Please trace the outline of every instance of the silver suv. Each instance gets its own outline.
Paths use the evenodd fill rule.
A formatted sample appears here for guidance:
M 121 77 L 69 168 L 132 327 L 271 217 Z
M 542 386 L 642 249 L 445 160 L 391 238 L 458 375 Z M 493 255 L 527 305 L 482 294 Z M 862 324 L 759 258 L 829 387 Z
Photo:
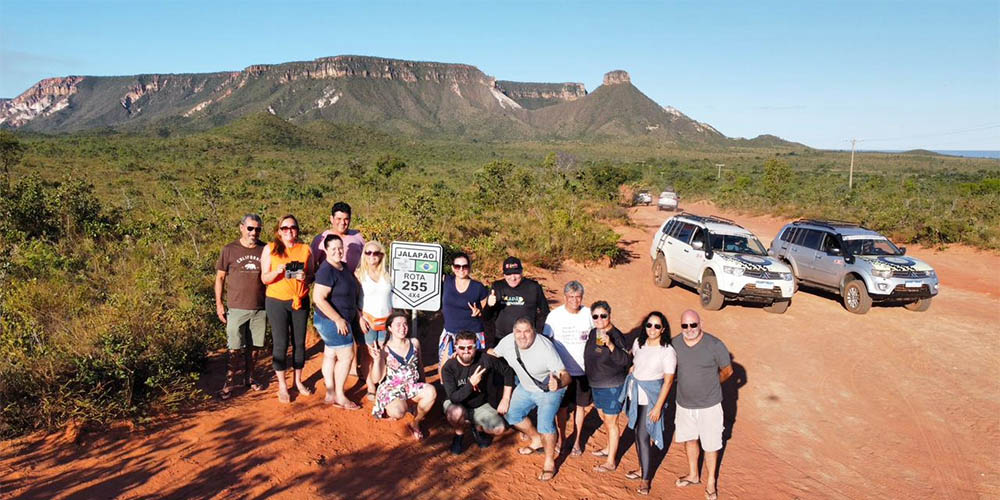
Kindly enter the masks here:
M 925 311 L 930 307 L 932 298 L 938 293 L 939 281 L 933 268 L 917 258 L 905 256 L 905 247 L 897 247 L 885 236 L 854 223 L 839 221 L 804 219 L 786 225 L 772 242 L 769 253 L 790 265 L 799 284 L 834 292 L 842 297 L 845 308 L 852 313 L 863 314 L 869 310 L 873 301 L 902 303 L 908 310 Z
M 654 236 L 650 254 L 653 260 L 653 278 L 656 285 L 667 288 L 675 281 L 697 288 L 704 309 L 719 310 L 727 299 L 763 304 L 768 312 L 784 313 L 789 306 L 794 289 L 793 275 L 787 265 L 770 256 L 754 234 L 731 220 L 713 216 L 706 217 L 687 213 L 681 213 L 665 221 Z

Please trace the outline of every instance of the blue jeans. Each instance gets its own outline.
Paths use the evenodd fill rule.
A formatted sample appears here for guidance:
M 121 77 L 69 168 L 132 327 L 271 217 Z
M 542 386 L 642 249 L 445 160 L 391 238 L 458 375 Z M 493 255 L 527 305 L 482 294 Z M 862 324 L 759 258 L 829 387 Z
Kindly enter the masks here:
M 537 429 L 540 434 L 556 434 L 555 417 L 566 389 L 562 388 L 552 392 L 533 392 L 526 389 L 519 383 L 512 394 L 509 410 L 505 416 L 506 421 L 512 426 L 518 424 L 527 417 L 531 410 L 537 408 L 537 414 L 538 418 Z

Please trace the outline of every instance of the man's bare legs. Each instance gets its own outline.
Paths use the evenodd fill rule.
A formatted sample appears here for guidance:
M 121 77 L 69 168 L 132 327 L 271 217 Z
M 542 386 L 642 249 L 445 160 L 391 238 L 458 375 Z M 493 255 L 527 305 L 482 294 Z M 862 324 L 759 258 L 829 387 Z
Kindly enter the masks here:
M 543 476 L 538 477 L 542 479 L 547 473 L 550 480 L 555 468 L 555 453 L 557 433 L 547 434 L 539 434 L 529 419 L 525 418 L 520 422 L 514 425 L 515 428 L 529 437 L 529 446 L 530 450 L 536 450 L 541 446 L 544 450 Z

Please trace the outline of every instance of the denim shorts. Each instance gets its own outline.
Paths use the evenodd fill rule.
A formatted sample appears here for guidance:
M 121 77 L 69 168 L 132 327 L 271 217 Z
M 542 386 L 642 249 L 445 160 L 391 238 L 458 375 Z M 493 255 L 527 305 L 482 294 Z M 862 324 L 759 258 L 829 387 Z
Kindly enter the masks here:
M 540 434 L 556 434 L 555 417 L 566 389 L 562 388 L 551 392 L 534 392 L 526 390 L 522 385 L 518 385 L 513 391 L 508 412 L 505 416 L 506 421 L 512 426 L 518 424 L 527 417 L 531 410 L 537 408 L 537 414 L 538 420 L 537 429 Z
M 619 401 L 619 396 L 622 390 L 622 386 L 609 388 L 599 388 L 591 387 L 594 405 L 606 415 L 618 415 L 621 411 L 624 403 Z
M 351 346 L 354 341 L 353 337 L 349 331 L 346 335 L 341 335 L 337 327 L 335 322 L 318 313 L 314 313 L 313 323 L 316 330 L 327 347 L 336 348 Z M 351 322 L 348 320 L 348 327 L 351 328 Z
M 376 343 L 380 346 L 386 345 L 385 344 L 387 336 L 387 330 L 377 330 L 371 329 L 366 332 L 364 338 L 366 345 L 372 345 Z

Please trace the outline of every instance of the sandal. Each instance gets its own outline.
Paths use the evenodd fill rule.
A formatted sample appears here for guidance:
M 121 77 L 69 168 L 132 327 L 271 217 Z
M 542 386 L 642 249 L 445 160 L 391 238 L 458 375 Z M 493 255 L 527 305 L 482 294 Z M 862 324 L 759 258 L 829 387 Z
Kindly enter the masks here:
M 346 410 L 358 410 L 362 407 L 352 401 L 348 400 L 346 403 L 342 403 L 332 402 L 330 403 L 333 407 Z
M 543 469 L 541 473 L 538 477 L 538 480 L 541 481 L 545 482 L 549 481 L 554 478 L 554 470 L 547 470 Z
M 407 426 L 411 432 L 411 434 L 415 440 L 419 441 L 423 439 L 425 436 L 419 428 L 419 424 L 415 425 L 408 424 Z
M 230 386 L 226 385 L 219 391 L 218 395 L 220 399 L 224 401 L 229 399 L 232 395 L 232 390 Z
M 691 481 L 686 478 L 686 476 L 682 476 L 677 479 L 674 485 L 679 488 L 687 487 L 687 486 L 700 484 L 700 480 L 698 481 Z
M 711 493 L 706 490 L 705 495 L 706 500 L 717 500 L 718 498 L 718 491 L 712 492 Z
M 539 454 L 544 453 L 544 447 L 534 448 L 529 446 L 525 447 L 522 447 L 517 450 L 520 455 L 526 455 Z
M 636 490 L 637 493 L 641 495 L 649 495 L 650 491 L 650 484 L 647 482 L 643 482 L 646 484 L 641 484 Z
M 367 391 L 366 398 L 370 401 L 375 401 L 376 399 L 376 392 L 369 391 L 368 393 Z
M 580 448 L 573 448 L 570 452 L 570 456 L 577 457 L 582 456 L 584 451 Z
M 625 478 L 631 480 L 637 480 L 642 478 L 641 474 L 639 470 L 631 470 L 633 471 L 629 471 L 625 474 Z
M 591 454 L 596 457 L 606 457 L 608 456 L 608 452 L 604 449 L 600 449 L 600 450 L 593 451 Z
M 606 464 L 599 464 L 593 467 L 593 471 L 601 473 L 613 472 L 616 469 L 608 467 Z

